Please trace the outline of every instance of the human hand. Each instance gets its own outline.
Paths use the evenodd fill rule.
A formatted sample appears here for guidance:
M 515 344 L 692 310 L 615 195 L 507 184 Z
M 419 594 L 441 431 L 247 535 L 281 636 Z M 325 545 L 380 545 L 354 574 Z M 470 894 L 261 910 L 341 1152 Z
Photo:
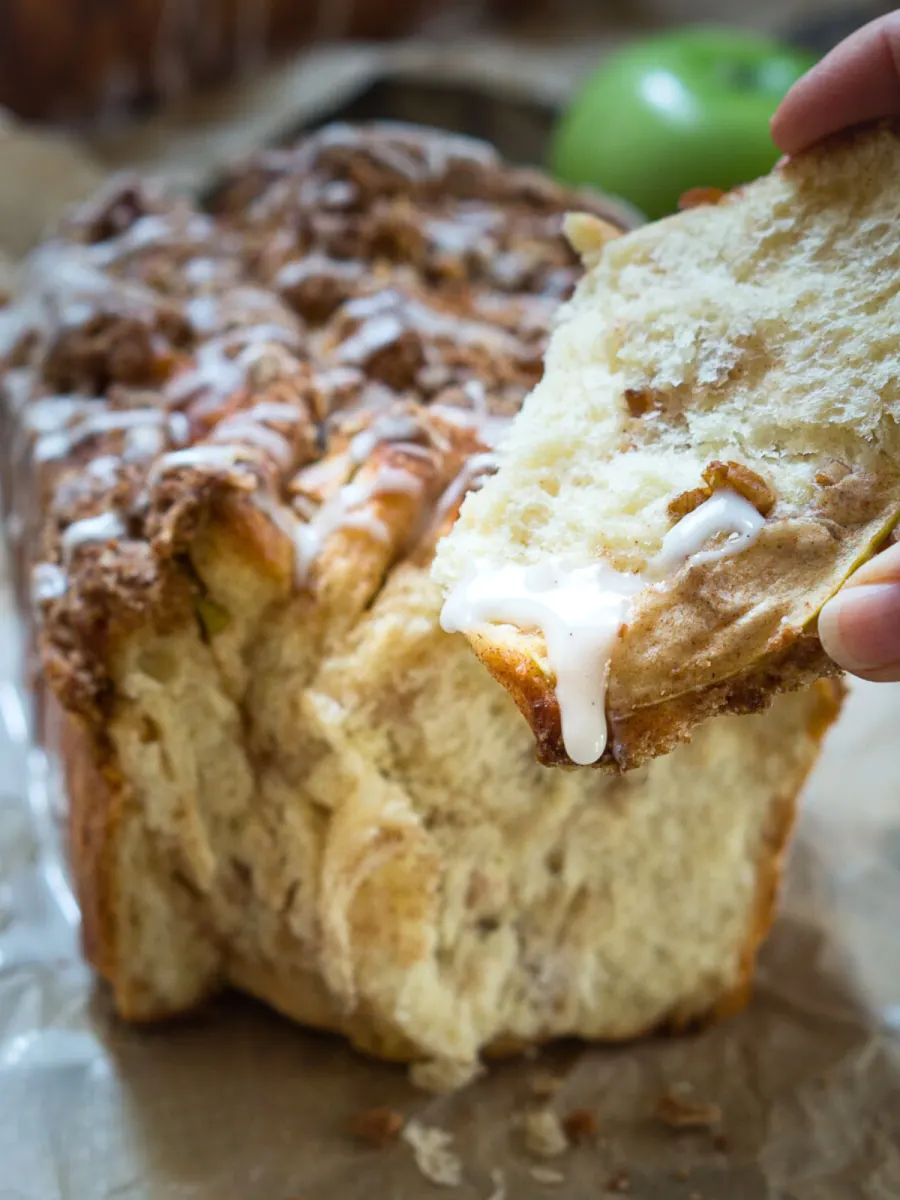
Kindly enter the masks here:
M 900 10 L 869 23 L 842 42 L 792 87 L 772 120 L 773 140 L 785 154 L 795 154 L 826 136 L 865 121 L 900 114 Z M 825 651 L 839 666 L 863 678 L 878 681 L 900 681 L 900 545 L 894 544 L 856 571 L 840 593 L 823 608 L 818 622 L 819 636 Z
M 900 11 L 895 11 L 862 27 L 838 45 L 792 87 L 783 100 L 771 123 L 771 133 L 776 144 L 786 155 L 795 154 L 828 135 L 875 118 L 900 115 Z

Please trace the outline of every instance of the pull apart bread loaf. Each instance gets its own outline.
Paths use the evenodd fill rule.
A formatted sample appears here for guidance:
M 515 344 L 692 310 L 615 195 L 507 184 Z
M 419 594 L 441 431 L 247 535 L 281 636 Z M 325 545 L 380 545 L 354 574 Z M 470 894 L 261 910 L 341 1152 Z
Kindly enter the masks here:
M 816 614 L 852 571 L 884 544 L 900 514 L 900 258 L 897 251 L 900 144 L 894 128 L 854 131 L 782 165 L 754 184 L 613 240 L 589 218 L 571 218 L 570 231 L 589 268 L 551 339 L 544 378 L 526 402 L 504 447 L 500 471 L 463 506 L 461 518 L 437 554 L 435 574 L 449 592 L 444 625 L 467 632 L 477 655 L 512 694 L 533 728 L 543 763 L 633 767 L 690 738 L 699 723 L 717 714 L 757 711 L 780 693 L 836 672 L 816 637 Z
M 134 182 L 116 182 L 32 259 L 23 297 L 3 315 L 6 520 L 23 604 L 33 611 L 43 739 L 61 754 L 68 786 L 70 851 L 86 950 L 126 1019 L 151 1021 L 192 1009 L 227 986 L 249 991 L 302 1023 L 342 1032 L 374 1055 L 447 1064 L 446 1078 L 462 1078 L 482 1052 L 504 1053 L 560 1035 L 618 1039 L 730 1009 L 745 993 L 755 950 L 767 926 L 795 798 L 838 702 L 827 686 L 782 698 L 767 715 L 711 721 L 690 745 L 627 775 L 547 771 L 536 762 L 531 734 L 505 691 L 439 623 L 441 593 L 429 574 L 435 541 L 451 527 L 462 498 L 494 469 L 494 444 L 539 376 L 551 316 L 573 287 L 579 266 L 560 231 L 564 212 L 590 204 L 532 174 L 505 168 L 485 145 L 400 127 L 333 128 L 237 170 L 208 210 Z

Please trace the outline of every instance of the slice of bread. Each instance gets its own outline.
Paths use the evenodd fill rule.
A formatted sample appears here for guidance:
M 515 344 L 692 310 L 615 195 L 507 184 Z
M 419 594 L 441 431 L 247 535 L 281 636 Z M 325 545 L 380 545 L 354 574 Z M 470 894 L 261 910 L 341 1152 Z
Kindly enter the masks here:
M 845 134 L 791 161 L 748 187 L 592 248 L 590 221 L 571 222 L 589 269 L 550 341 L 543 380 L 527 399 L 502 452 L 500 471 L 465 502 L 459 522 L 439 547 L 434 573 L 449 594 L 444 626 L 464 629 L 480 659 L 514 696 L 536 735 L 544 763 L 594 762 L 628 769 L 689 739 L 697 723 L 717 713 L 755 711 L 783 692 L 835 671 L 816 637 L 816 614 L 852 571 L 884 543 L 900 514 L 900 228 L 900 139 L 894 127 L 882 125 Z M 584 723 L 595 738 L 585 753 Z

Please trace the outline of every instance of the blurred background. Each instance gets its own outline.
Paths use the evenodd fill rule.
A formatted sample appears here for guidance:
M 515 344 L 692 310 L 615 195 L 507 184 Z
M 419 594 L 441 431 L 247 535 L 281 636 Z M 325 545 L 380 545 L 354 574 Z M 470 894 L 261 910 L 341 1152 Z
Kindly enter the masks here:
M 842 0 L 583 0 L 1 0 L 0 5 L 0 104 L 22 118 L 71 124 L 107 125 L 120 123 L 194 91 L 255 74 L 310 43 L 420 36 L 438 38 L 498 32 L 539 43 L 596 42 L 598 53 L 608 39 L 691 22 L 713 21 L 797 38 L 821 50 L 850 29 L 890 6 Z
M 624 201 L 637 218 L 672 212 L 686 188 L 733 186 L 770 168 L 776 156 L 768 134 L 769 117 L 794 79 L 849 32 L 892 7 L 866 0 L 0 0 L 0 274 L 41 238 L 63 207 L 89 194 L 110 170 L 146 170 L 193 191 L 213 188 L 228 163 L 327 121 L 389 119 L 433 125 L 488 139 L 512 161 L 542 166 L 569 183 L 591 186 Z

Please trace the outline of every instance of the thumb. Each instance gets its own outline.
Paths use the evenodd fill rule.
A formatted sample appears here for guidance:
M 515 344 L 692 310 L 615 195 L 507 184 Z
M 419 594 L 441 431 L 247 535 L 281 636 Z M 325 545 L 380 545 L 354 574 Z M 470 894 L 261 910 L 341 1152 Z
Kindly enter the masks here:
M 818 627 L 819 638 L 827 654 L 842 668 L 865 679 L 879 682 L 900 681 L 900 544 L 894 544 L 862 566 L 835 597 L 824 606 L 819 616 Z

